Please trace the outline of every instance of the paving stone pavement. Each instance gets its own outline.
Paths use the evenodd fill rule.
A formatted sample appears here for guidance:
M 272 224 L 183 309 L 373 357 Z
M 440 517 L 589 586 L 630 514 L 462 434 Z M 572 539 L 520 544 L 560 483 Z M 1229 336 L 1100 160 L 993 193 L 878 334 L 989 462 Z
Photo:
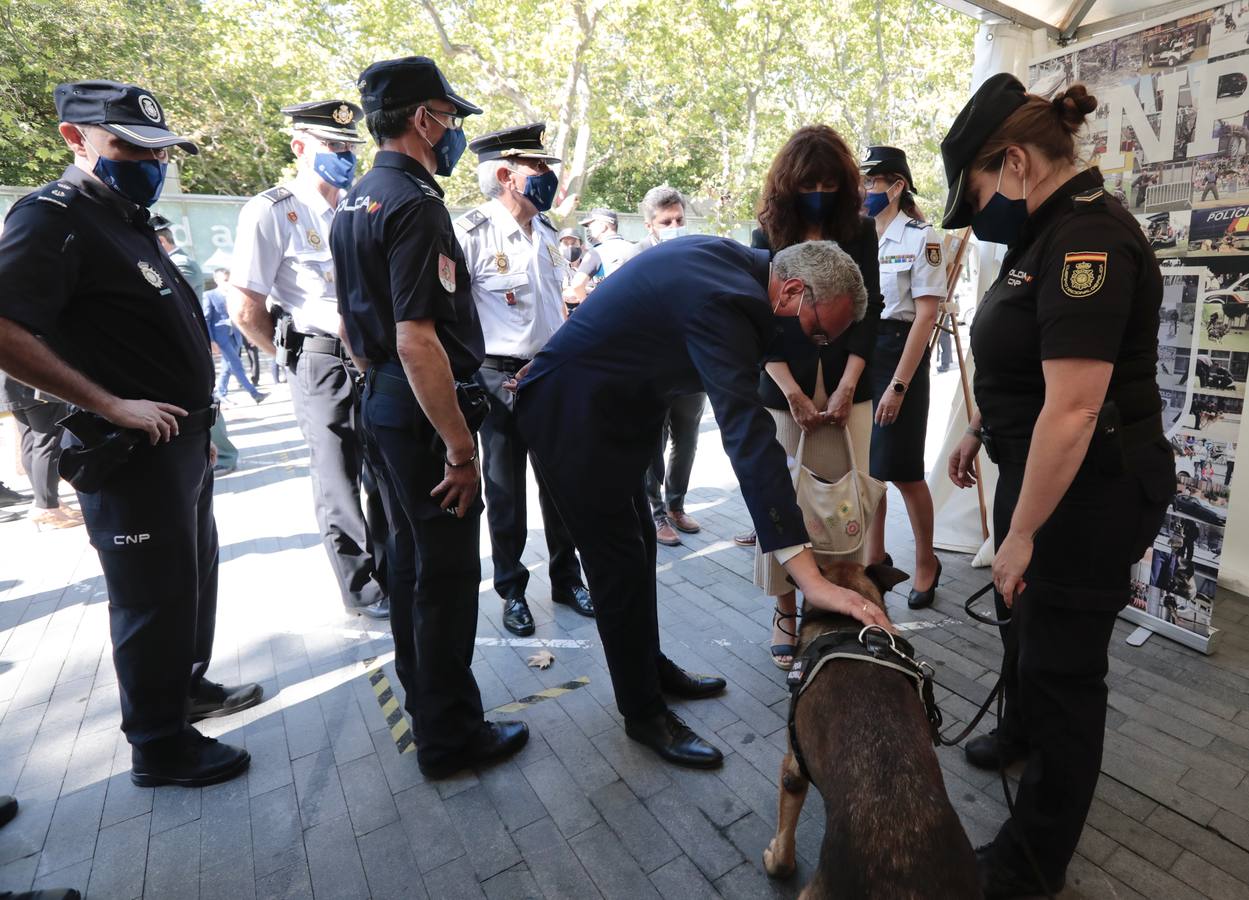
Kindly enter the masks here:
M 365 672 L 379 660 L 397 692 L 386 626 L 342 615 L 312 514 L 306 458 L 284 387 L 263 405 L 228 408 L 231 435 L 242 451 L 242 467 L 218 480 L 216 507 L 222 546 L 220 622 L 211 677 L 223 682 L 260 681 L 268 697 L 260 707 L 204 725 L 207 733 L 248 746 L 254 759 L 247 777 L 201 790 L 135 788 L 130 782 L 109 645 L 104 584 L 82 529 L 36 533 L 26 521 L 0 523 L 0 792 L 18 795 L 22 812 L 0 832 L 0 891 L 75 886 L 93 898 L 395 898 L 795 897 L 817 863 L 822 832 L 822 801 L 812 792 L 798 828 L 799 874 L 775 883 L 762 872 L 761 855 L 775 825 L 778 766 L 785 746 L 783 676 L 768 659 L 770 609 L 750 582 L 751 555 L 730 540 L 749 523 L 711 417 L 706 419 L 688 508 L 705 526 L 679 548 L 659 548 L 660 616 L 664 649 L 682 665 L 726 674 L 730 688 L 720 699 L 677 704 L 679 713 L 727 754 L 722 770 L 696 773 L 667 766 L 624 736 L 593 623 L 550 603 L 540 519 L 531 520 L 529 594 L 541 641 L 552 641 L 556 663 L 544 672 L 524 665 L 534 648 L 509 642 L 490 583 L 485 534 L 476 675 L 490 709 L 583 676 L 589 685 L 519 712 L 533 730 L 529 745 L 511 761 L 433 784 L 419 775 L 413 753 L 400 756 Z M 1219 653 L 1207 658 L 1157 637 L 1135 650 L 1122 642 L 1130 627 L 1120 623 L 1112 646 L 1109 717 L 1103 776 L 1063 898 L 1249 897 L 1249 604 L 1230 594 L 1217 600 L 1215 623 L 1225 631 Z M 947 724 L 958 725 L 984 699 L 996 676 L 1001 644 L 992 629 L 965 622 L 960 601 L 987 580 L 962 555 L 942 554 L 945 574 L 935 608 L 915 613 L 905 608 L 906 583 L 888 598 L 890 612 L 936 668 Z M 968 768 L 958 750 L 939 751 L 949 794 L 974 844 L 990 839 L 1006 813 L 996 776 Z M 904 566 L 911 552 L 904 511 L 895 494 L 889 513 L 890 550 Z M 2 463 L 0 477 L 21 486 Z

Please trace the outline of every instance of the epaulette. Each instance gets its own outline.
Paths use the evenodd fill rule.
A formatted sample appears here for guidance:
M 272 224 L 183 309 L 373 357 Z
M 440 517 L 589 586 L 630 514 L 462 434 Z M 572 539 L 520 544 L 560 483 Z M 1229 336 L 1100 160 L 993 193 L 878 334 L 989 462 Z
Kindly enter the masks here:
M 1103 187 L 1088 191 L 1074 195 L 1073 194 L 1072 201 L 1076 208 L 1082 208 L 1092 205 L 1100 205 L 1104 203 L 1105 193 Z
M 474 209 L 455 220 L 453 224 L 462 230 L 467 233 L 472 231 L 489 220 L 489 217 L 483 213 L 478 209 Z
M 26 196 L 33 201 L 40 201 L 64 208 L 68 208 L 69 204 L 75 199 L 81 195 L 79 188 L 74 184 L 64 181 L 56 181 L 45 185 Z
M 274 204 L 293 196 L 293 192 L 284 186 L 276 186 L 263 192 L 259 195 Z
M 929 227 L 929 223 L 915 219 L 908 219 L 905 227 L 923 230 Z

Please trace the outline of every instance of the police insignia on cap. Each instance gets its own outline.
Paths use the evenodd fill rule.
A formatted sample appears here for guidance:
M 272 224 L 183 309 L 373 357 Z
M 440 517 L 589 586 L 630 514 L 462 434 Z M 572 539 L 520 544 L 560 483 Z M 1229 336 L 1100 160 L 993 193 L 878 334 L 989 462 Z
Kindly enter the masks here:
M 873 151 L 871 147 L 867 147 L 869 148 L 865 148 L 861 156 L 861 161 L 866 162 L 871 160 Z
M 455 266 L 453 260 L 444 254 L 440 253 L 438 259 L 438 275 L 440 283 L 445 290 L 450 293 L 454 293 L 456 285 L 456 279 Z
M 141 111 L 148 119 L 155 123 L 160 123 L 162 116 L 159 105 L 155 99 L 149 95 L 144 95 L 139 98 L 138 104 Z
M 1063 292 L 1074 298 L 1083 298 L 1096 293 L 1104 284 L 1108 262 L 1108 254 L 1104 252 L 1074 252 L 1065 254 L 1060 281 Z
M 332 112 L 332 117 L 335 122 L 341 125 L 347 125 L 353 122 L 354 115 L 350 107 L 345 104 L 341 104 Z
M 159 289 L 164 287 L 164 280 L 161 275 L 151 264 L 144 260 L 140 260 L 137 265 L 140 272 L 146 281 L 152 286 Z
M 934 266 L 940 266 L 942 261 L 941 250 L 940 244 L 936 243 L 927 243 L 925 246 L 925 258 L 930 265 Z

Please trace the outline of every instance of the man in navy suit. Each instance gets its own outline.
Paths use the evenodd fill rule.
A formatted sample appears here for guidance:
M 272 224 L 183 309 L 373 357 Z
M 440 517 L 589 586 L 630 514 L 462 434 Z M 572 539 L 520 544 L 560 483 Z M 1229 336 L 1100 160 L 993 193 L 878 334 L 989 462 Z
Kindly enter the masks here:
M 521 431 L 583 558 L 616 698 L 628 735 L 680 766 L 715 767 L 722 761 L 720 751 L 699 737 L 668 709 L 661 692 L 687 698 L 709 696 L 724 689 L 724 679 L 686 673 L 660 652 L 657 621 L 655 532 L 644 487 L 644 473 L 653 463 L 665 412 L 676 395 L 706 391 L 763 549 L 775 552 L 809 603 L 883 625 L 884 615 L 854 592 L 834 586 L 819 576 L 784 454 L 757 393 L 760 360 L 775 331 L 774 316 L 797 317 L 805 333 L 816 343 L 828 342 L 864 314 L 867 293 L 853 260 L 832 242 L 807 242 L 780 251 L 769 265 L 768 253 L 710 236 L 689 236 L 666 242 L 624 264 L 585 301 L 519 377 L 517 416 Z M 571 428 L 580 440 L 566 440 Z

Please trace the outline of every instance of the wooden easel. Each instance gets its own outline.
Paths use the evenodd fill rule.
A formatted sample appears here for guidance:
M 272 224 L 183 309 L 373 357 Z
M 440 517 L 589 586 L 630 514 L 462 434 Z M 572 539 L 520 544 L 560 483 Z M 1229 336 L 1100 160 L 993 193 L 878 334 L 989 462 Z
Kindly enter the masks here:
M 971 230 L 969 226 L 958 236 L 948 233 L 944 237 L 943 256 L 950 261 L 947 266 L 947 286 L 945 300 L 939 306 L 937 319 L 929 343 L 930 354 L 934 351 L 942 332 L 952 335 L 958 360 L 960 379 L 966 414 L 969 424 L 973 405 L 972 396 L 966 370 L 963 350 L 954 307 L 954 293 L 964 265 L 963 261 Z M 983 539 L 987 540 L 990 535 L 987 518 L 987 506 L 984 493 L 983 481 L 980 475 L 979 456 L 978 452 L 972 466 L 974 466 L 982 532 Z M 950 253 L 951 244 L 955 245 L 952 259 Z

